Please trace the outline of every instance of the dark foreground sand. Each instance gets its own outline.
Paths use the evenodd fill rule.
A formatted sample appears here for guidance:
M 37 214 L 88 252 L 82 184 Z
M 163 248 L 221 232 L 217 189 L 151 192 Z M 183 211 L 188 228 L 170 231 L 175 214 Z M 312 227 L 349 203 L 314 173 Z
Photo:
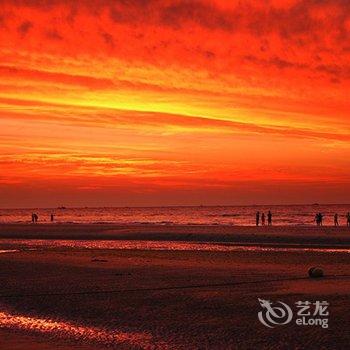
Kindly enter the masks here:
M 43 246 L 37 250 L 25 250 L 0 254 L 0 349 L 145 349 L 347 349 L 350 342 L 350 253 L 345 250 L 338 252 L 333 250 L 317 251 L 247 251 L 221 252 L 197 251 L 170 251 L 79 249 L 58 247 L 47 249 Z M 8 238 L 106 239 L 237 242 L 254 244 L 293 245 L 345 248 L 350 246 L 350 231 L 346 229 L 282 228 L 191 227 L 168 227 L 93 225 L 4 225 L 0 227 L 0 237 L 6 240 L 6 249 L 12 249 Z M 324 329 L 319 326 L 298 326 L 294 323 L 269 329 L 259 322 L 257 315 L 261 308 L 258 303 L 258 298 L 284 302 L 292 306 L 297 301 L 326 301 L 330 302 L 329 329 Z M 321 265 L 327 274 L 325 278 L 314 280 L 307 278 L 307 269 L 315 265 Z M 4 248 L 0 239 L 0 250 Z

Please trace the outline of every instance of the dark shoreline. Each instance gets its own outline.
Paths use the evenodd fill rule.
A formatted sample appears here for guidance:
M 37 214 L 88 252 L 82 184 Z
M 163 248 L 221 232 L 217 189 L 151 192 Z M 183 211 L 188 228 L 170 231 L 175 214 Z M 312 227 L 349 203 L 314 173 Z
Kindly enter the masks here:
M 299 246 L 306 245 L 336 247 L 345 247 L 350 246 L 350 227 L 336 227 L 276 226 L 266 227 L 219 225 L 128 225 L 106 224 L 55 224 L 0 224 L 0 239 L 43 239 L 90 240 L 138 240 L 161 241 L 206 242 L 245 244 L 260 244 L 293 245 Z

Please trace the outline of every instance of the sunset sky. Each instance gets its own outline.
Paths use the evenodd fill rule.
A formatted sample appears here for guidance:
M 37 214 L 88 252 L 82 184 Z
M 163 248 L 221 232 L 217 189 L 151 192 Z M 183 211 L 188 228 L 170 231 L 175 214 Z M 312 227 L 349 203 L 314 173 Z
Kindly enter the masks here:
M 119 206 L 291 203 L 349 203 L 350 197 L 350 2 L 346 0 L 264 0 L 258 1 L 210 0 L 125 0 L 77 1 L 1 0 L 0 8 L 0 207 Z

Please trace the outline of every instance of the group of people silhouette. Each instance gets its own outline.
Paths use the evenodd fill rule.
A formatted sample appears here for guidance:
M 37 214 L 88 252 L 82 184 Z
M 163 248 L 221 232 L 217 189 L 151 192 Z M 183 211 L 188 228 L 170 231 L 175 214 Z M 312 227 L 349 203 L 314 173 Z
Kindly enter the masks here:
M 323 221 L 324 217 L 322 213 L 317 213 L 315 216 L 315 221 L 317 226 L 321 226 L 323 225 Z
M 270 226 L 272 225 L 272 214 L 270 210 L 265 217 L 265 213 L 260 213 L 259 210 L 256 214 L 256 226 L 259 226 L 261 223 L 261 227 L 266 225 L 266 217 L 267 215 L 267 225 Z M 315 216 L 315 221 L 317 226 L 323 226 L 324 215 L 321 213 L 317 213 Z M 334 216 L 334 226 L 339 226 L 339 217 L 337 213 L 335 213 Z M 350 212 L 349 212 L 345 215 L 346 221 L 346 226 L 350 227 Z
M 38 219 L 38 215 L 36 213 L 32 213 L 32 223 L 37 223 Z
M 259 210 L 256 214 L 256 226 L 259 226 L 261 223 L 261 227 L 266 225 L 266 218 L 267 220 L 267 225 L 270 226 L 272 225 L 272 215 L 271 211 L 268 211 L 267 215 L 265 217 L 265 213 L 260 213 Z M 324 215 L 320 212 L 315 215 L 315 221 L 317 226 L 323 226 Z M 37 223 L 39 218 L 38 217 L 37 213 L 32 213 L 31 218 L 32 216 L 32 223 Z M 334 226 L 339 226 L 339 217 L 337 213 L 335 213 L 334 216 Z M 350 227 L 350 212 L 349 212 L 345 215 L 346 221 L 346 226 Z M 50 221 L 53 222 L 54 220 L 54 214 L 50 214 Z
M 321 213 L 317 213 L 315 216 L 315 221 L 317 226 L 322 226 L 323 224 L 324 215 Z M 339 217 L 338 213 L 335 213 L 334 216 L 334 226 L 339 226 Z M 346 226 L 350 226 L 350 212 L 349 212 L 345 215 L 346 221 Z
M 266 222 L 266 218 L 265 213 L 260 213 L 259 210 L 256 214 L 256 226 L 259 226 L 261 221 L 261 225 L 264 226 L 265 226 Z M 272 215 L 271 211 L 268 211 L 267 216 L 267 222 L 268 226 L 271 226 L 272 224 Z
M 32 213 L 31 218 L 32 216 L 32 223 L 37 223 L 39 218 L 37 214 L 36 213 Z M 50 214 L 50 221 L 53 222 L 54 220 L 54 214 Z
M 349 212 L 345 215 L 346 221 L 346 226 L 350 227 L 350 212 Z M 337 212 L 335 215 L 334 213 L 334 226 L 339 226 L 338 216 Z

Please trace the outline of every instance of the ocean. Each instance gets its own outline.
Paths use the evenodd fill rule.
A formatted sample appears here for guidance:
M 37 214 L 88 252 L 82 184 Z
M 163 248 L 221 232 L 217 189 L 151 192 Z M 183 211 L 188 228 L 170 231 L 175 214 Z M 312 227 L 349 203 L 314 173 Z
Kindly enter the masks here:
M 289 226 L 292 225 L 315 225 L 314 218 L 316 213 L 321 212 L 324 216 L 324 225 L 333 225 L 333 218 L 335 213 L 338 213 L 340 225 L 346 225 L 345 214 L 350 211 L 350 204 L 346 205 L 289 205 L 255 206 L 201 206 L 185 207 L 181 206 L 167 207 L 133 207 L 113 208 L 109 207 L 103 208 L 54 208 L 26 209 L 0 209 L 0 223 L 20 223 L 31 222 L 31 214 L 36 213 L 39 218 L 39 223 L 45 223 L 50 222 L 50 215 L 54 213 L 54 220 L 58 223 L 104 223 L 127 224 L 151 224 L 174 225 L 180 224 L 203 225 L 235 225 L 244 226 L 255 225 L 255 213 L 258 211 L 266 215 L 269 210 L 273 213 L 273 225 Z

